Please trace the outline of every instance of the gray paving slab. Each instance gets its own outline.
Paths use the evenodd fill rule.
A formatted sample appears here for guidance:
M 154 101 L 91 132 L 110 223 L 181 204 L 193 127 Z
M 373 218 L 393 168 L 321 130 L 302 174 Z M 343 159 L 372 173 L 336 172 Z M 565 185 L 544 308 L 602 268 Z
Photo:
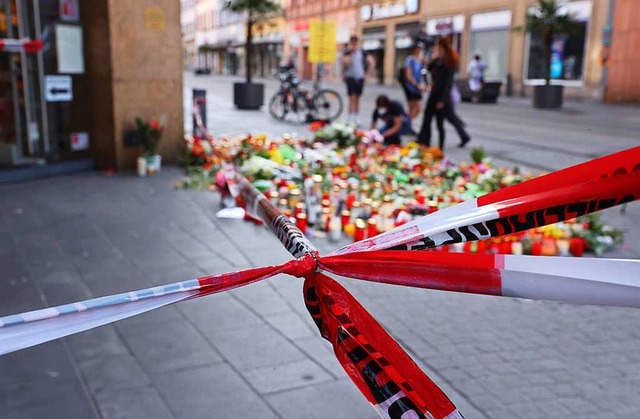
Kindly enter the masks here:
M 266 325 L 261 324 L 242 329 L 230 330 L 217 336 L 212 343 L 229 362 L 239 370 L 246 370 L 283 364 L 303 360 L 305 356 L 293 343 L 285 338 L 277 331 Z
M 247 370 L 242 372 L 243 375 L 256 391 L 262 395 L 272 394 L 334 380 L 334 378 L 315 362 L 305 358 L 304 360 Z
M 217 341 L 220 335 L 244 330 L 251 327 L 263 325 L 264 323 L 257 315 L 232 296 L 227 294 L 215 294 L 200 299 L 184 302 L 176 308 L 185 315 L 198 329 L 202 333 L 212 342 Z
M 268 405 L 260 398 L 255 396 L 250 386 L 231 368 L 225 364 L 218 364 L 212 366 L 162 374 L 154 378 L 155 383 L 168 406 L 176 418 L 183 418 L 187 419 L 210 417 L 214 414 L 216 418 L 227 419 L 258 417 L 268 419 L 277 417 Z
M 84 360 L 78 363 L 79 367 L 90 390 L 95 394 L 117 390 L 148 386 L 150 381 L 147 375 L 140 366 L 136 359 L 128 353 L 101 357 L 97 357 Z
M 267 396 L 268 401 L 284 419 L 306 418 L 311 419 L 319 419 L 330 418 L 337 419 L 368 418 L 372 419 L 379 417 L 371 408 L 352 382 L 347 379 L 343 379 L 333 382 L 325 383 Z
M 103 392 L 96 395 L 96 401 L 98 405 L 102 416 L 111 419 L 136 419 L 140 418 L 171 419 L 174 417 L 154 387 L 137 387 L 139 388 L 117 390 L 113 392 Z
M 81 382 L 76 379 L 64 379 L 57 377 L 51 377 L 17 385 L 0 387 L 0 417 L 10 419 L 72 418 L 100 418 L 82 386 Z
M 186 369 L 213 364 L 221 361 L 221 357 L 197 331 L 189 323 L 185 323 L 183 319 L 170 322 L 143 324 L 124 323 L 116 325 L 129 348 L 142 367 L 148 374 Z

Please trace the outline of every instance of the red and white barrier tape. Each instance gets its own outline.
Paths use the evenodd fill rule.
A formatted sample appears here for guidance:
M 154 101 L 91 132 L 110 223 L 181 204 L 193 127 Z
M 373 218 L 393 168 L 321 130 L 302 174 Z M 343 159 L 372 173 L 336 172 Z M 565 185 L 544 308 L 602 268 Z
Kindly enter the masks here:
M 538 178 L 435 213 L 374 238 L 347 246 L 326 257 L 321 257 L 300 230 L 289 220 L 245 178 L 234 173 L 228 175 L 230 189 L 245 201 L 248 212 L 262 219 L 296 259 L 280 265 L 208 277 L 0 318 L 0 354 L 32 346 L 148 311 L 172 303 L 238 287 L 282 273 L 305 278 L 304 291 L 305 303 L 322 336 L 332 343 L 336 356 L 350 378 L 382 417 L 390 419 L 414 418 L 459 419 L 463 417 L 448 398 L 417 366 L 394 340 L 351 294 L 321 271 L 368 281 L 442 290 L 565 302 L 640 307 L 640 281 L 637 274 L 639 261 L 629 260 L 552 258 L 508 255 L 462 254 L 383 250 L 391 247 L 412 249 L 434 247 L 445 243 L 476 240 L 539 226 L 638 199 L 640 195 L 640 146 Z
M 42 50 L 43 45 L 40 39 L 31 40 L 33 39 L 24 38 L 26 39 L 0 39 L 0 52 L 21 52 L 34 53 Z

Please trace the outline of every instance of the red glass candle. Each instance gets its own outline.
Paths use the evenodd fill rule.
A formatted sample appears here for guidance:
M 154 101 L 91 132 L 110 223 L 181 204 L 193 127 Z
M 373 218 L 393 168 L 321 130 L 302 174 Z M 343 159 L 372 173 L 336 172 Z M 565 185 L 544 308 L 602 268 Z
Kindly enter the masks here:
M 296 226 L 304 233 L 306 233 L 308 225 L 307 224 L 307 218 L 306 214 L 302 213 L 298 213 L 296 216 Z
M 374 237 L 378 234 L 377 221 L 372 218 L 368 220 L 367 230 L 367 234 L 368 238 Z
M 342 230 L 350 223 L 351 219 L 351 214 L 349 210 L 343 210 L 341 214 L 341 220 Z
M 351 192 L 347 195 L 345 205 L 347 210 L 351 210 L 356 199 L 355 193 Z
M 356 228 L 355 227 L 354 238 L 354 242 L 360 241 L 365 239 L 366 237 L 366 226 L 365 222 L 361 219 L 357 219 L 355 224 Z

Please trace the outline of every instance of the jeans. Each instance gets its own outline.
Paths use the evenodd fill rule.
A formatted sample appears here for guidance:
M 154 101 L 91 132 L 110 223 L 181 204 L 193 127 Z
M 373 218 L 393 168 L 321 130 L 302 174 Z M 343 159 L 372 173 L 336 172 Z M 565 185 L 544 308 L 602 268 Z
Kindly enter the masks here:
M 401 145 L 401 136 L 411 133 L 411 124 L 409 118 L 405 115 L 403 118 L 403 122 L 399 131 L 393 135 L 388 137 L 385 137 L 384 142 L 385 145 L 392 145 L 390 144 Z M 380 128 L 380 133 L 384 135 L 385 132 L 391 128 L 386 124 Z

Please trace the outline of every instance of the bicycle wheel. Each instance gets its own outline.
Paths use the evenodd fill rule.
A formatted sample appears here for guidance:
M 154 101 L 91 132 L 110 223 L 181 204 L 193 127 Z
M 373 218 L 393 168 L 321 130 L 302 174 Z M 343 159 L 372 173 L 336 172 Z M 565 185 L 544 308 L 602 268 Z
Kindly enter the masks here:
M 315 109 L 315 119 L 324 120 L 330 122 L 336 119 L 341 115 L 343 107 L 342 99 L 338 92 L 330 89 L 322 89 L 315 95 L 313 104 Z
M 294 109 L 298 123 L 302 124 L 310 122 L 310 112 L 309 105 L 308 92 L 304 91 L 299 91 L 295 96 Z
M 273 95 L 269 103 L 269 112 L 272 117 L 279 120 L 284 120 L 288 111 L 289 106 L 288 105 L 286 95 L 281 91 Z

